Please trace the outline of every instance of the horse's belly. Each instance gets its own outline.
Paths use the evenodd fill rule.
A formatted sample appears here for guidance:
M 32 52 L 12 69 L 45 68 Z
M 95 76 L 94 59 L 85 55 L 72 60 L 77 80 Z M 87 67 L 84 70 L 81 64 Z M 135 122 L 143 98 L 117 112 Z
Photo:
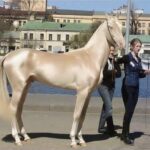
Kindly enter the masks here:
M 67 75 L 58 74 L 50 73 L 52 74 L 47 73 L 43 73 L 42 71 L 42 73 L 37 76 L 36 75 L 36 80 L 38 80 L 40 82 L 47 84 L 51 86 L 54 86 L 63 88 L 72 89 L 76 89 L 76 83 L 77 82 L 73 81 L 72 77 L 68 77 Z

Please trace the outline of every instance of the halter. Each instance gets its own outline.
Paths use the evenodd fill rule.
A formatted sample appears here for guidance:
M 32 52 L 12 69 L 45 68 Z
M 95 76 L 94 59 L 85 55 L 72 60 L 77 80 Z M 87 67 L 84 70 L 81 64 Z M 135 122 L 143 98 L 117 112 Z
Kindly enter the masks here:
M 108 31 L 112 41 L 113 41 L 114 45 L 117 45 L 116 41 L 114 40 L 109 28 L 108 24 L 108 20 L 107 22 L 106 20 L 107 24 Z

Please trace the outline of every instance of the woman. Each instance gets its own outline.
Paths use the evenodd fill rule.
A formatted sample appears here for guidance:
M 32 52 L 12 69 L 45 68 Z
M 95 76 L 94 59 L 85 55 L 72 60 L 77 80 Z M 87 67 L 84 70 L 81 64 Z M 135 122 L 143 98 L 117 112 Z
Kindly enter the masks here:
M 124 63 L 125 75 L 124 80 L 123 78 L 122 95 L 125 107 L 125 112 L 123 122 L 123 127 L 121 136 L 121 140 L 124 141 L 125 144 L 133 144 L 134 142 L 129 136 L 130 123 L 136 106 L 138 100 L 139 90 L 139 79 L 145 77 L 146 74 L 150 72 L 142 69 L 141 60 L 138 56 L 138 54 L 141 48 L 142 44 L 142 43 L 139 39 L 135 38 L 130 42 L 130 46 L 131 52 L 129 52 L 126 56 L 125 54 L 122 58 L 118 59 L 118 63 Z
M 99 133 L 106 133 L 111 137 L 116 135 L 117 133 L 114 129 L 114 125 L 112 115 L 112 100 L 114 92 L 115 86 L 115 77 L 120 77 L 121 75 L 121 70 L 118 64 L 115 62 L 114 57 L 114 50 L 115 50 L 114 46 L 111 46 L 110 48 L 110 52 L 109 57 L 104 69 L 103 74 L 103 79 L 102 84 L 98 87 L 98 91 L 100 95 L 102 98 L 104 105 L 103 103 L 102 111 L 100 117 L 99 125 L 98 130 Z M 106 130 L 104 127 L 106 121 L 107 122 L 107 126 Z

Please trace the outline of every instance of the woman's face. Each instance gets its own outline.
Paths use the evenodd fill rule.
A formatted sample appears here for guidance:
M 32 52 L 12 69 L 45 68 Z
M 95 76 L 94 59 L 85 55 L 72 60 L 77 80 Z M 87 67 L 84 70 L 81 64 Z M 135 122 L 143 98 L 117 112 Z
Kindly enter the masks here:
M 140 50 L 142 45 L 140 44 L 142 43 L 137 42 L 136 43 L 135 42 L 133 46 L 131 46 L 132 51 L 136 54 L 134 55 L 138 55 L 138 54 Z
M 114 53 L 115 49 L 112 45 L 110 48 L 110 50 L 109 57 L 112 58 L 114 57 Z

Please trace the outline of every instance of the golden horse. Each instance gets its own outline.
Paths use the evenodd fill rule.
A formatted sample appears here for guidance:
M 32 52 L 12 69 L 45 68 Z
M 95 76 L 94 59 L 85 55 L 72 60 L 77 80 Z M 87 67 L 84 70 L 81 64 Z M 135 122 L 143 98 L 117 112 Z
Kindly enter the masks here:
M 116 17 L 112 17 L 103 22 L 95 32 L 92 36 L 88 43 L 83 47 L 67 53 L 59 54 L 47 53 L 30 49 L 21 49 L 10 53 L 5 56 L 2 60 L 0 64 L 0 103 L 1 115 L 10 115 L 11 119 L 12 131 L 12 136 L 14 137 L 16 145 L 22 145 L 18 132 L 23 136 L 25 141 L 30 139 L 24 127 L 22 119 L 22 111 L 28 88 L 31 82 L 35 80 L 53 86 L 69 89 L 75 89 L 77 92 L 75 108 L 73 118 L 73 122 L 70 134 L 71 142 L 71 147 L 76 147 L 78 139 L 80 145 L 85 146 L 86 144 L 82 136 L 81 130 L 82 126 L 85 116 L 91 94 L 93 90 L 97 85 L 101 83 L 103 76 L 103 69 L 108 58 L 109 52 L 109 47 L 111 44 L 116 45 L 121 49 L 124 47 L 125 43 L 122 33 L 121 25 Z M 12 98 L 9 98 L 6 83 L 6 77 L 12 88 Z

